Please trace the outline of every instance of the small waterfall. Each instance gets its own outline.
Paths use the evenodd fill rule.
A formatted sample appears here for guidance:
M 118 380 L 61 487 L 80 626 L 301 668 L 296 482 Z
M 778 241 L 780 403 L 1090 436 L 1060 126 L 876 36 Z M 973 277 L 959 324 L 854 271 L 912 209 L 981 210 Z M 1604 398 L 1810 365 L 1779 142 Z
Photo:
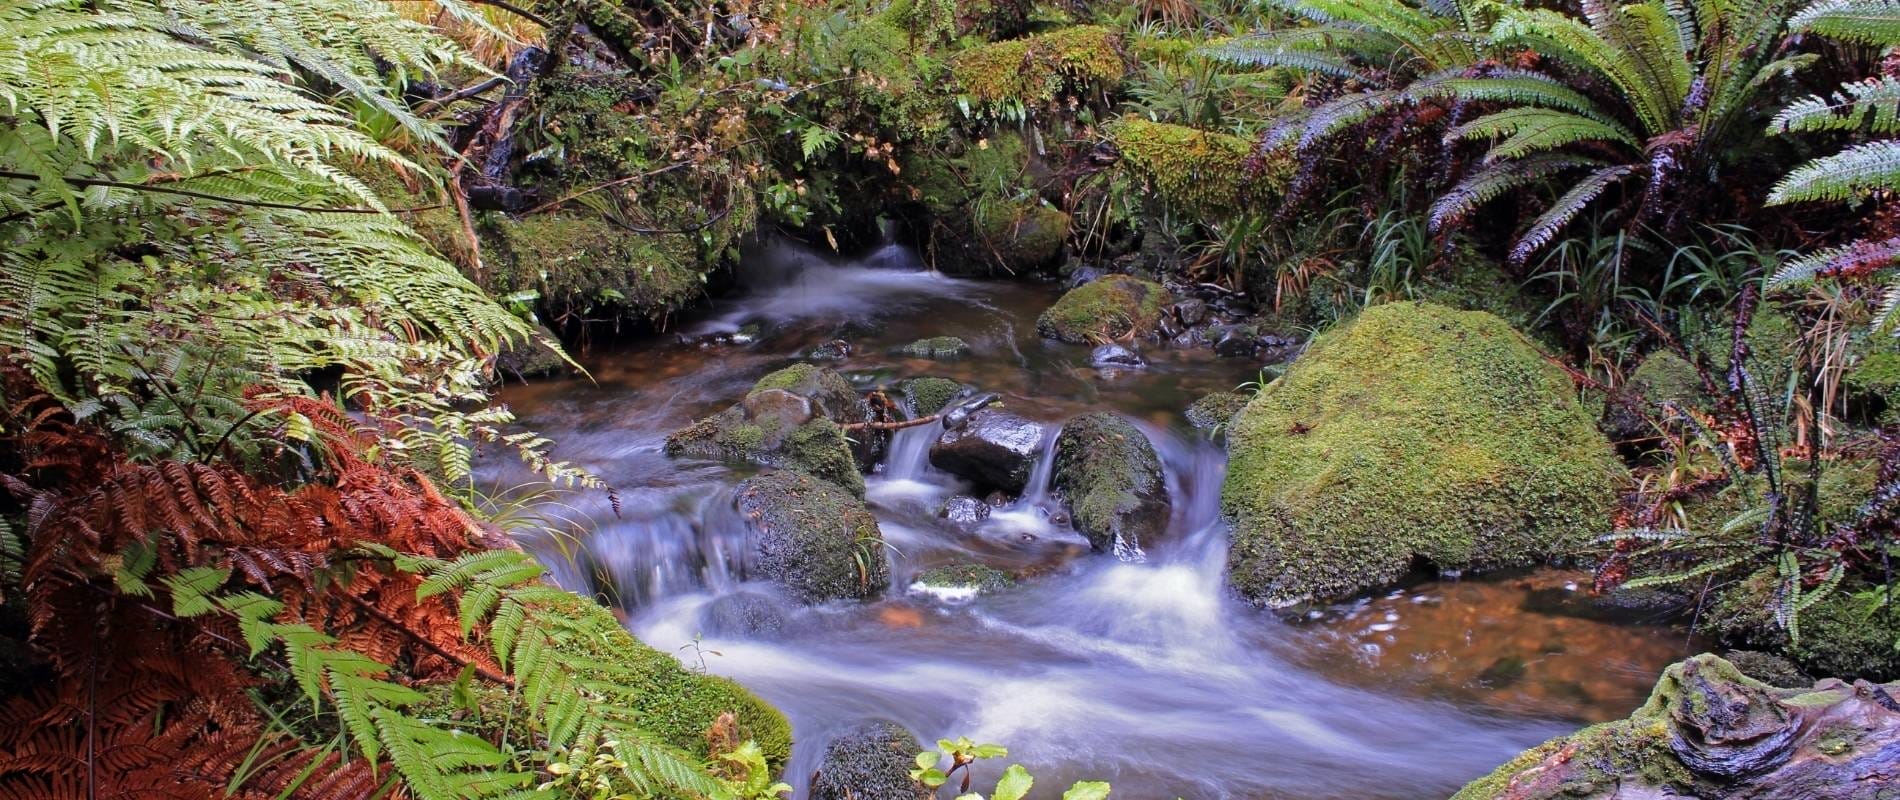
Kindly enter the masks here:
M 1056 450 L 1055 443 L 1060 434 L 1061 426 L 1046 426 L 1044 430 L 1043 447 L 1033 468 L 1019 503 L 1027 507 L 1039 507 L 1048 501 L 1051 490 L 1052 476 Z
M 884 478 L 891 481 L 913 481 L 922 478 L 930 468 L 928 461 L 929 450 L 942 433 L 942 422 L 938 421 L 899 430 L 893 436 L 882 471 Z

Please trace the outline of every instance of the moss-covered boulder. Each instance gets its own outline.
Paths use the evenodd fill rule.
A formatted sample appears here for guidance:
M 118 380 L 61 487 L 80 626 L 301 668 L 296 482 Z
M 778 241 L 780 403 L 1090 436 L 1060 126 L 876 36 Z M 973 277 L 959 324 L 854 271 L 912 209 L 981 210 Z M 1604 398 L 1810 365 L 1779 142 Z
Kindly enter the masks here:
M 1234 524 L 1228 578 L 1243 596 L 1273 607 L 1350 594 L 1395 581 L 1422 559 L 1442 569 L 1483 569 L 1528 563 L 1586 542 L 1609 526 L 1608 512 L 1626 473 L 1577 401 L 1568 379 L 1499 318 L 1483 312 L 1461 312 L 1419 302 L 1373 306 L 1353 322 L 1317 338 L 1283 376 L 1257 393 L 1228 429 L 1230 460 L 1221 503 Z
M 917 738 L 902 726 L 886 721 L 863 723 L 828 742 L 812 783 L 810 795 L 814 800 L 926 800 L 934 794 L 909 776 L 917 755 L 924 750 Z
M 903 380 L 899 385 L 899 390 L 911 404 L 913 413 L 919 416 L 926 416 L 939 413 L 965 392 L 964 385 L 952 380 L 936 377 L 920 377 Z
M 1078 96 L 1095 90 L 1112 89 L 1126 74 L 1126 65 L 1119 38 L 1114 32 L 1099 26 L 1073 26 L 1035 35 L 977 46 L 958 53 L 949 63 L 963 100 L 974 114 L 1006 113 L 1045 106 L 1065 96 Z
M 888 585 L 889 575 L 878 524 L 862 500 L 830 482 L 793 470 L 778 470 L 749 478 L 739 484 L 736 501 L 739 511 L 757 535 L 755 569 L 759 575 L 775 582 L 796 598 L 811 602 L 872 596 Z
M 1889 697 L 1900 685 L 1847 684 L 1832 678 L 1805 688 L 1776 688 L 1747 677 L 1731 663 L 1712 655 L 1702 655 L 1667 668 L 1648 701 L 1627 719 L 1597 725 L 1533 748 L 1457 793 L 1453 800 L 1554 800 L 1558 798 L 1875 798 L 1892 796 L 1900 781 L 1900 712 Z
M 973 220 L 979 246 L 988 252 L 1005 271 L 1011 274 L 1020 274 L 1054 263 L 1062 254 L 1071 223 L 1070 215 L 1033 198 L 1004 200 L 986 204 L 978 209 Z
M 833 482 L 861 496 L 864 490 L 862 467 L 876 462 L 878 436 L 847 437 L 842 425 L 867 421 L 869 409 L 849 382 L 830 369 L 802 363 L 773 372 L 758 381 L 741 402 L 669 435 L 664 449 L 672 457 L 697 457 L 801 470 Z
M 1157 328 L 1163 309 L 1172 301 L 1169 292 L 1158 283 L 1126 275 L 1106 275 L 1069 291 L 1038 318 L 1037 331 L 1043 337 L 1071 343 L 1092 343 L 1152 334 Z
M 1295 162 L 1290 156 L 1270 155 L 1266 170 L 1260 175 L 1250 175 L 1247 162 L 1253 151 L 1253 142 L 1239 137 L 1131 116 L 1114 122 L 1107 130 L 1123 162 L 1155 189 L 1155 194 L 1170 205 L 1188 212 L 1216 215 L 1240 211 L 1245 200 L 1266 201 L 1279 196 L 1292 175 Z
M 1236 392 L 1213 392 L 1198 399 L 1185 410 L 1185 416 L 1189 423 L 1198 429 L 1211 430 L 1227 425 L 1240 410 L 1245 407 L 1250 398 L 1246 395 Z
M 951 336 L 941 336 L 921 339 L 900 347 L 894 352 L 905 357 L 939 360 L 951 360 L 971 354 L 971 348 L 967 342 L 959 337 Z
M 700 758 L 708 758 L 708 732 L 723 714 L 733 714 L 737 739 L 757 741 L 774 771 L 783 767 L 789 758 L 793 739 L 790 723 L 782 713 L 730 679 L 688 670 L 672 655 L 644 644 L 624 630 L 611 612 L 594 601 L 577 595 L 550 593 L 537 602 L 538 611 L 561 623 L 545 631 L 556 641 L 557 662 L 576 665 L 590 690 L 602 694 L 606 702 L 637 711 L 641 729 L 659 740 Z M 462 723 L 498 739 L 519 722 L 517 698 L 508 687 L 478 681 L 473 688 L 485 696 Z M 452 685 L 444 684 L 430 692 L 430 703 L 446 714 L 457 710 Z
M 1134 557 L 1165 532 L 1171 508 L 1160 461 L 1151 443 L 1135 426 L 1113 413 L 1095 412 L 1067 421 L 1056 439 L 1052 481 L 1069 503 L 1074 527 L 1088 538 L 1094 548 Z

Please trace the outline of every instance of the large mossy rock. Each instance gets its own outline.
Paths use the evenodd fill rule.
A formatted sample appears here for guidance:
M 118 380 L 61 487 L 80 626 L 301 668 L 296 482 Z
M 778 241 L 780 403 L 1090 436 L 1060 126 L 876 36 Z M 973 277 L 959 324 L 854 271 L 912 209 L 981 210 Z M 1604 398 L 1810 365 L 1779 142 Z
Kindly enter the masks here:
M 736 502 L 741 514 L 756 533 L 756 573 L 779 584 L 797 599 L 812 602 L 873 596 L 888 585 L 889 574 L 877 521 L 862 500 L 832 483 L 795 470 L 778 470 L 750 478 L 739 484 Z
M 1900 793 L 1900 710 L 1891 698 L 1900 686 L 1823 680 L 1809 688 L 1775 688 L 1743 675 L 1734 665 L 1713 655 L 1702 655 L 1667 668 L 1647 702 L 1627 719 L 1596 725 L 1536 747 L 1461 790 L 1453 800 L 1554 800 L 1558 798 L 1867 798 L 1888 798 Z
M 1150 441 L 1128 421 L 1112 413 L 1098 412 L 1076 417 L 1065 424 L 1056 440 L 1053 482 L 1070 504 L 1074 527 L 1088 538 L 1095 549 L 1135 556 L 1165 532 L 1171 509 L 1161 463 Z
M 830 369 L 800 363 L 774 372 L 759 380 L 741 402 L 669 435 L 664 448 L 670 457 L 688 456 L 801 470 L 863 495 L 862 466 L 875 463 L 882 440 L 874 434 L 848 438 L 842 425 L 867 421 L 869 409 L 849 382 Z
M 1235 417 L 1228 436 L 1230 459 L 1222 506 L 1234 523 L 1228 578 L 1244 596 L 1275 607 L 1355 593 L 1395 581 L 1421 558 L 1442 569 L 1482 569 L 1524 564 L 1567 549 L 1603 531 L 1624 470 L 1575 398 L 1569 380 L 1499 318 L 1483 312 L 1462 312 L 1423 303 L 1376 305 L 1347 326 L 1318 337 L 1283 377 L 1266 387 Z
M 1043 337 L 1071 343 L 1094 343 L 1150 334 L 1156 329 L 1164 308 L 1172 301 L 1169 292 L 1159 284 L 1127 275 L 1106 275 L 1069 291 L 1038 318 L 1037 331 Z
M 810 795 L 813 800 L 927 800 L 933 794 L 910 776 L 917 755 L 925 750 L 917 738 L 902 726 L 886 721 L 863 723 L 828 742 L 812 784 Z

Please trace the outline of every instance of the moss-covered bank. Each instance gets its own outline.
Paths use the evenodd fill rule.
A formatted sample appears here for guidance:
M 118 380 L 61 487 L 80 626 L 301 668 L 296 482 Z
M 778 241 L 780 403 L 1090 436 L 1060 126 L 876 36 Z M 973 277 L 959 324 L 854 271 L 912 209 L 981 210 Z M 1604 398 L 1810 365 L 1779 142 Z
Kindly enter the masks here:
M 1223 508 L 1234 522 L 1228 577 L 1241 594 L 1263 604 L 1282 606 L 1361 591 L 1399 579 L 1421 559 L 1443 569 L 1492 568 L 1531 562 L 1577 545 L 1608 528 L 1608 512 L 1625 471 L 1576 400 L 1569 380 L 1499 318 L 1482 312 L 1462 312 L 1424 303 L 1399 303 L 1368 308 L 1356 321 L 1317 338 L 1283 377 L 1261 390 L 1236 418 L 1229 431 L 1230 465 L 1223 491 Z

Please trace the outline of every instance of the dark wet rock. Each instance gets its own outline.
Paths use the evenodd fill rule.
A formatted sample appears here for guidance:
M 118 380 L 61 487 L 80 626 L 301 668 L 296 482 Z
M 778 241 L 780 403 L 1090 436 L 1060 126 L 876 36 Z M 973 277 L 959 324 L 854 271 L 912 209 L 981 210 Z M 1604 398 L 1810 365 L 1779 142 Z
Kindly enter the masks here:
M 914 735 L 894 722 L 881 721 L 862 724 L 831 740 L 827 745 L 811 787 L 812 800 L 928 800 L 933 794 L 911 778 L 909 773 L 915 766 L 915 757 L 925 749 Z
M 1194 297 L 1189 297 L 1180 300 L 1170 307 L 1170 314 L 1176 322 L 1185 328 L 1196 326 L 1205 321 L 1208 315 L 1207 303 L 1202 299 Z
M 995 592 L 1010 588 L 1016 582 L 1009 574 L 983 565 L 975 564 L 960 564 L 932 568 L 918 574 L 913 582 L 913 588 L 919 587 L 930 590 L 983 594 Z
M 773 638 L 782 632 L 786 624 L 786 613 L 779 600 L 766 592 L 742 591 L 719 597 L 706 604 L 700 611 L 700 624 L 706 635 L 720 637 Z
M 1225 358 L 1252 358 L 1258 352 L 1258 334 L 1252 326 L 1244 325 L 1235 325 L 1222 327 L 1215 335 L 1214 349 L 1217 356 Z
M 898 387 L 903 396 L 909 401 L 912 413 L 920 417 L 940 413 L 955 400 L 968 391 L 964 385 L 952 380 L 936 377 L 909 378 L 900 382 Z
M 862 500 L 832 483 L 796 470 L 776 470 L 744 480 L 738 487 L 736 503 L 740 513 L 757 534 L 757 574 L 775 582 L 794 597 L 809 602 L 874 596 L 888 584 L 889 575 L 877 522 Z
M 917 340 L 899 348 L 895 352 L 906 357 L 939 360 L 950 360 L 969 355 L 972 349 L 969 344 L 959 337 L 949 336 L 941 336 Z
M 833 339 L 816 346 L 805 356 L 811 360 L 826 361 L 838 361 L 847 359 L 853 351 L 852 345 L 844 339 Z
M 1069 503 L 1075 528 L 1088 537 L 1095 549 L 1111 551 L 1119 555 L 1135 555 L 1165 532 L 1170 512 L 1169 500 L 1159 458 L 1146 437 L 1129 422 L 1107 411 L 1082 415 L 1065 423 L 1056 441 L 1053 482 Z
M 1228 427 L 1229 464 L 1223 490 L 1223 508 L 1233 523 L 1228 575 L 1236 590 L 1256 602 L 1277 607 L 1348 595 L 1399 580 L 1422 562 L 1444 570 L 1480 570 L 1523 565 L 1582 546 L 1604 530 L 1626 470 L 1576 400 L 1571 381 L 1504 321 L 1485 312 L 1464 312 L 1424 303 L 1392 303 L 1369 308 L 1354 322 L 1324 334 L 1278 379 L 1260 390 Z
M 985 408 L 998 396 L 993 393 L 982 393 L 960 401 L 953 406 L 946 409 L 943 413 L 945 430 L 954 430 L 963 427 L 969 420 L 971 416 Z
M 850 383 L 834 371 L 808 364 L 796 364 L 763 377 L 739 403 L 671 434 L 664 445 L 669 456 L 705 458 L 803 470 L 839 484 L 857 494 L 863 494 L 862 466 L 877 463 L 889 435 L 866 434 L 847 438 L 842 425 L 868 421 L 870 410 Z
M 1156 332 L 1164 309 L 1171 299 L 1166 289 L 1159 284 L 1127 275 L 1108 275 L 1069 291 L 1038 318 L 1037 331 L 1043 337 L 1071 343 L 1090 343 L 1120 339 L 1131 336 L 1147 336 Z
M 1667 668 L 1647 702 L 1627 719 L 1597 725 L 1535 747 L 1459 792 L 1453 800 L 1555 800 L 1559 798 L 1659 798 L 1692 797 L 1762 800 L 1794 800 L 1798 798 L 1884 798 L 1900 789 L 1900 704 L 1893 699 L 1900 686 L 1824 679 L 1808 688 L 1776 688 L 1747 676 L 1733 663 L 1705 654 Z
M 541 377 L 557 374 L 569 368 L 567 361 L 549 345 L 559 346 L 559 339 L 544 325 L 537 325 L 535 335 L 526 341 L 510 345 L 496 356 L 495 369 L 501 376 L 518 380 Z
M 1185 416 L 1189 423 L 1199 429 L 1208 430 L 1224 426 L 1246 405 L 1250 397 L 1236 392 L 1214 392 L 1197 400 L 1185 411 Z
M 1256 356 L 1265 364 L 1280 364 L 1290 361 L 1298 356 L 1304 345 L 1302 340 L 1290 337 L 1268 334 L 1257 338 Z
M 965 495 L 950 497 L 938 511 L 938 517 L 960 528 L 967 529 L 975 528 L 990 517 L 993 509 L 989 504 L 977 498 Z
M 1147 364 L 1138 353 L 1126 347 L 1116 344 L 1104 344 L 1093 349 L 1090 358 L 1091 365 L 1099 369 L 1138 369 L 1145 368 Z
M 933 466 L 983 486 L 1019 494 L 1023 492 L 1035 461 L 1043 446 L 1046 433 L 1041 424 L 999 409 L 986 408 L 972 413 L 962 425 L 944 433 L 930 450 L 929 459 Z

